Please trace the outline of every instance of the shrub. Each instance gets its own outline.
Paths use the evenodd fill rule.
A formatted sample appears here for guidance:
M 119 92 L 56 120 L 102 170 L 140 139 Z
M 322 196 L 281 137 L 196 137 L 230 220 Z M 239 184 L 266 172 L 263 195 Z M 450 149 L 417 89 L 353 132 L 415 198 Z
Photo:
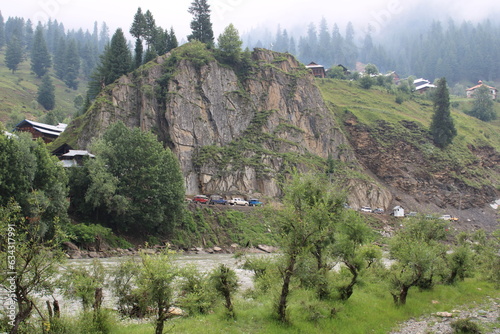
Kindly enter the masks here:
M 476 323 L 472 322 L 470 318 L 465 318 L 467 319 L 459 319 L 451 323 L 451 326 L 454 331 L 453 333 L 460 334 L 480 334 L 482 333 L 479 327 Z

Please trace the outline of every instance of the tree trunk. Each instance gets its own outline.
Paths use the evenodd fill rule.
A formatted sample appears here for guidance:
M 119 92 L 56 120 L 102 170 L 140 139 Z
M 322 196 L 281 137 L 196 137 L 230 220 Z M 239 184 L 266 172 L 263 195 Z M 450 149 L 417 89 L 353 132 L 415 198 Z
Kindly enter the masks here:
M 286 267 L 283 279 L 283 283 L 278 307 L 278 317 L 280 321 L 285 322 L 287 321 L 286 314 L 287 303 L 287 299 L 289 292 L 289 287 L 292 275 L 293 275 L 297 254 L 292 254 L 289 259 L 288 266 Z
M 46 300 L 46 303 L 49 316 L 49 319 L 52 319 L 53 317 L 53 311 L 49 300 Z
M 343 300 L 349 299 L 353 292 L 353 288 L 357 281 L 358 272 L 355 266 L 348 262 L 344 262 L 345 266 L 346 265 L 353 276 L 350 283 L 347 286 L 340 288 L 340 292 L 341 296 L 339 297 Z
M 164 314 L 168 311 L 161 305 L 159 305 L 158 310 L 158 316 L 156 321 L 155 334 L 163 334 L 164 324 L 165 318 L 166 320 L 166 315 Z
M 94 303 L 93 305 L 94 311 L 99 311 L 101 307 L 103 298 L 103 289 L 101 288 L 96 288 L 95 290 L 95 294 Z
M 394 302 L 396 306 L 402 306 L 406 304 L 406 301 L 409 289 L 412 286 L 410 285 L 402 285 L 398 294 L 391 293 L 393 297 Z
M 54 317 L 59 318 L 60 316 L 60 307 L 58 301 L 59 300 L 54 300 L 53 303 Z

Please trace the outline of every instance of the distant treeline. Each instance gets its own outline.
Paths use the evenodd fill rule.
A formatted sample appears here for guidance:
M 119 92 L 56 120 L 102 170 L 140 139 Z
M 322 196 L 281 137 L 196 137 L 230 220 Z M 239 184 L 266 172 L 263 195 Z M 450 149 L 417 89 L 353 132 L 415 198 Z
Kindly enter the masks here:
M 258 47 L 271 48 L 276 51 L 292 53 L 303 63 L 307 64 L 313 61 L 328 67 L 341 64 L 354 71 L 356 62 L 375 64 L 382 72 L 394 70 L 401 75 L 413 75 L 426 78 L 432 81 L 437 78 L 446 77 L 449 83 L 454 84 L 462 81 L 475 83 L 479 80 L 488 81 L 500 80 L 500 69 L 498 65 L 500 52 L 500 26 L 489 21 L 478 23 L 464 22 L 458 25 L 451 19 L 446 25 L 439 21 L 433 22 L 426 31 L 413 32 L 407 28 L 386 30 L 380 39 L 384 42 L 378 42 L 368 32 L 363 36 L 358 36 L 352 23 L 348 23 L 343 35 L 336 23 L 332 25 L 323 18 L 318 26 L 311 22 L 302 34 L 293 35 L 279 25 L 275 34 L 254 30 L 242 36 L 248 48 Z

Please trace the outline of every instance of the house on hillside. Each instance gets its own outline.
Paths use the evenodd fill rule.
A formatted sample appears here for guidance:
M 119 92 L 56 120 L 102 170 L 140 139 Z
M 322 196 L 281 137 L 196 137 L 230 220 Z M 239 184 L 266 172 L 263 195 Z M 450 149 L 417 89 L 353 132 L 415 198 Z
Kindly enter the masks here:
M 28 132 L 32 134 L 33 139 L 42 138 L 45 143 L 49 143 L 55 140 L 66 128 L 67 124 L 61 123 L 55 126 L 28 120 L 25 119 L 19 123 L 15 126 L 14 131 L 23 132 Z
M 430 83 L 430 81 L 422 78 L 421 78 L 414 80 L 415 91 L 421 93 L 423 93 L 430 89 L 436 88 L 436 86 L 435 85 Z
M 85 150 L 75 150 L 69 145 L 65 143 L 52 151 L 51 153 L 57 157 L 62 163 L 64 167 L 69 167 L 82 166 L 85 157 L 91 158 L 95 158 L 95 155 L 92 154 Z
M 60 159 L 64 167 L 72 167 L 81 166 L 83 165 L 83 161 L 86 157 L 91 158 L 95 158 L 95 155 L 92 154 L 85 150 L 68 150 L 70 151 L 62 155 Z
M 313 75 L 316 77 L 320 78 L 324 78 L 326 77 L 326 73 L 325 69 L 323 65 L 319 65 L 313 62 L 309 63 L 311 64 L 306 65 L 306 69 L 307 68 L 312 71 Z
M 485 84 L 480 80 L 477 85 L 466 90 L 466 94 L 467 98 L 473 98 L 476 90 L 482 86 L 484 86 L 488 88 L 490 92 L 491 96 L 492 99 L 496 99 L 497 93 L 498 93 L 498 89 L 495 88 L 487 85 Z

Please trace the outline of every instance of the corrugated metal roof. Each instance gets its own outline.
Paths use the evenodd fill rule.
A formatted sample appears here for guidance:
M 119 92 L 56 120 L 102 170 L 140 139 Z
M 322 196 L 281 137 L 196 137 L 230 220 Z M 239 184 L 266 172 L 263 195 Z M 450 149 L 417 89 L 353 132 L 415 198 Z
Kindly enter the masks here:
M 24 123 L 27 123 L 31 125 L 39 131 L 41 132 L 48 133 L 52 132 L 52 134 L 57 135 L 57 136 L 65 130 L 68 124 L 60 123 L 56 126 L 42 123 L 29 120 L 26 119 L 16 125 L 16 127 L 18 127 Z M 41 130 L 43 129 L 44 131 Z
M 61 156 L 65 157 L 69 157 L 82 156 L 88 156 L 92 158 L 93 158 L 96 156 L 92 154 L 85 150 L 69 150 L 69 151 Z

